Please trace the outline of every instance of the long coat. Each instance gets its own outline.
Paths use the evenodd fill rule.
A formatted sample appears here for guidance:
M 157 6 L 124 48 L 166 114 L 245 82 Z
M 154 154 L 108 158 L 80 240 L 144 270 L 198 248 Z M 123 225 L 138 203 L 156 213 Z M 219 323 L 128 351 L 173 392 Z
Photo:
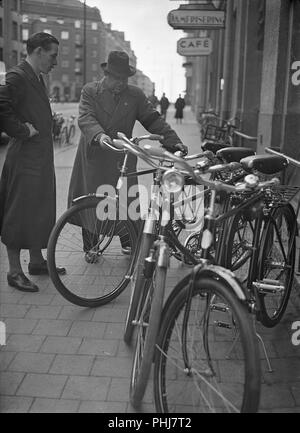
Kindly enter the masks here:
M 137 119 L 150 133 L 160 134 L 165 137 L 162 145 L 171 151 L 173 146 L 181 141 L 177 135 L 161 117 L 144 94 L 138 87 L 129 85 L 122 93 L 119 102 L 115 101 L 111 92 L 106 88 L 105 79 L 99 82 L 88 83 L 83 89 L 80 102 L 78 123 L 81 130 L 81 135 L 72 173 L 69 190 L 69 206 L 73 199 L 82 195 L 96 192 L 100 185 L 111 185 L 115 188 L 120 173 L 119 168 L 119 162 L 123 161 L 124 155 L 120 155 L 109 149 L 104 149 L 97 144 L 93 140 L 99 133 L 103 132 L 113 138 L 117 138 L 117 132 L 123 132 L 127 137 L 131 138 L 134 125 Z M 136 170 L 136 156 L 130 155 L 128 166 L 130 172 Z M 137 178 L 127 178 L 129 187 L 137 182 Z
M 22 61 L 21 63 L 9 71 L 6 76 L 6 85 L 0 87 L 0 117 L 2 129 L 11 137 L 0 181 L 0 225 L 2 242 L 11 248 L 20 249 L 46 248 L 51 230 L 55 222 L 56 204 L 52 132 L 52 115 L 48 97 L 44 84 L 37 77 L 29 63 Z M 29 138 L 29 130 L 23 123 L 30 122 L 39 131 L 39 135 Z
M 183 117 L 183 110 L 185 106 L 185 102 L 183 98 L 180 97 L 176 100 L 175 105 L 175 110 L 176 108 L 175 117 L 177 119 L 182 119 Z

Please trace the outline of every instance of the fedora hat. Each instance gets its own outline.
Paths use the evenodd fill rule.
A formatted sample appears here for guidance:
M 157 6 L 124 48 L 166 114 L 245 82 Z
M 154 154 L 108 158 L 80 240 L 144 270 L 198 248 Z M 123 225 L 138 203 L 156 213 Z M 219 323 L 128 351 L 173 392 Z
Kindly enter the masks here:
M 136 73 L 136 69 L 133 67 L 129 65 L 129 58 L 126 52 L 120 51 L 111 51 L 109 54 L 107 62 L 101 64 L 102 69 L 106 72 L 116 76 L 127 77 L 134 75 Z

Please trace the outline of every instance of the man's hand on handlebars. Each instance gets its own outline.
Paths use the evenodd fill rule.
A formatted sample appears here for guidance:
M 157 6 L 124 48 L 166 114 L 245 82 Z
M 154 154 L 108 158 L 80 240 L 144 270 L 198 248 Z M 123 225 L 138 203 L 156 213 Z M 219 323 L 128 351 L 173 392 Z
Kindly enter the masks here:
M 182 152 L 183 156 L 187 155 L 188 153 L 188 147 L 181 143 L 176 143 L 178 144 L 175 144 L 172 150 L 172 153 L 174 153 L 178 151 Z
M 113 145 L 113 140 L 109 137 L 111 136 L 109 136 L 104 133 L 100 134 L 97 138 L 97 140 L 100 146 L 104 148 L 107 148 L 105 144 L 105 142 L 110 144 Z

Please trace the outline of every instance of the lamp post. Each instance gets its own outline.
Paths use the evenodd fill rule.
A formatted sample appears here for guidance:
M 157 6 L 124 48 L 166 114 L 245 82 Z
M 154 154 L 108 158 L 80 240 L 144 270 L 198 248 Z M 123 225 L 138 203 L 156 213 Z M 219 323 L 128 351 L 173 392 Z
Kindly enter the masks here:
M 86 82 L 86 78 L 87 80 L 86 73 L 87 69 L 86 65 L 87 61 L 87 15 L 86 0 L 84 0 L 84 17 L 83 22 L 84 20 L 83 31 L 83 75 L 83 83 L 85 86 Z

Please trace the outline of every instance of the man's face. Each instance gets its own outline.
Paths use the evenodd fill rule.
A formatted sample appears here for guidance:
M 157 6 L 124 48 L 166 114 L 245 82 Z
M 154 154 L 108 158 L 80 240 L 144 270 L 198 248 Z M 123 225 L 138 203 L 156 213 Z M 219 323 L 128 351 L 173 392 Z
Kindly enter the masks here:
M 121 93 L 127 86 L 128 82 L 128 77 L 117 77 L 110 74 L 109 74 L 107 75 L 106 76 L 106 83 L 111 92 L 117 94 Z
M 44 49 L 40 47 L 38 52 L 39 68 L 41 72 L 46 74 L 50 72 L 57 64 L 58 49 L 58 45 L 55 43 L 51 43 L 50 49 L 48 50 L 44 50 Z

